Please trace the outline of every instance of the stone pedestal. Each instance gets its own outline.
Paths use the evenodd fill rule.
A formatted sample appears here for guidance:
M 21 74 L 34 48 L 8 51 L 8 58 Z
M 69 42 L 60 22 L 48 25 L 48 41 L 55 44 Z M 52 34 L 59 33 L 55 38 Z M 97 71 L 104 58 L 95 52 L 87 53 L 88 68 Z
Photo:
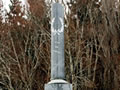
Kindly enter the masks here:
M 57 80 L 52 80 L 52 81 L 45 85 L 45 90 L 72 90 L 72 84 L 70 84 L 67 82 L 63 80 L 58 79 L 60 80 L 55 79 Z

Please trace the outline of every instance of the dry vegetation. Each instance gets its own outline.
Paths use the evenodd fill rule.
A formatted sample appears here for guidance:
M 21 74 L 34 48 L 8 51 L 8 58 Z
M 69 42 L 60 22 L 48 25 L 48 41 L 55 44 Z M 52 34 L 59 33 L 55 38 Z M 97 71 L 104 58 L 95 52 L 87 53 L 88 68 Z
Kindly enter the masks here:
M 66 73 L 66 80 L 73 84 L 73 90 L 120 90 L 120 3 L 116 0 L 103 0 L 97 4 L 98 0 L 72 0 L 68 4 L 71 12 L 66 14 L 65 24 L 65 51 Z M 50 31 L 50 6 L 46 5 L 43 0 L 37 0 L 29 0 L 30 5 L 31 5 L 30 9 L 31 13 L 29 13 L 29 19 L 23 19 L 24 12 L 19 16 L 21 6 L 14 0 L 14 7 L 11 7 L 11 12 L 6 14 L 9 16 L 6 23 L 0 23 L 0 89 L 1 87 L 5 90 L 43 90 L 44 84 L 48 82 L 50 78 L 50 36 L 51 38 Z M 17 24 L 18 20 L 22 24 L 20 25 Z M 14 17 L 10 14 L 12 13 L 15 15 Z

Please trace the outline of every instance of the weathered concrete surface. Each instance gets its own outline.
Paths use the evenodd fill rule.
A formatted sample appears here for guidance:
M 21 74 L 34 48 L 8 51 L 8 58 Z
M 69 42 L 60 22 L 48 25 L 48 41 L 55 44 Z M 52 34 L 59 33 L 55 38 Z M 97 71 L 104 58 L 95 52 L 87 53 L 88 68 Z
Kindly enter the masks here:
M 58 84 L 55 83 L 51 84 L 46 84 L 45 86 L 45 90 L 72 90 L 72 85 L 70 84 Z
M 63 79 L 65 79 L 64 68 L 65 67 L 64 64 L 65 66 L 64 61 L 64 10 L 62 5 L 58 3 L 54 3 L 52 6 L 51 17 L 51 81 L 47 84 L 45 84 L 45 90 L 72 90 L 72 84 L 70 84 L 66 81 Z
M 54 79 L 56 80 L 52 80 L 47 84 L 45 84 L 45 90 L 72 90 L 72 84 L 70 84 L 66 81 L 61 79 Z
M 51 80 L 58 79 L 65 79 L 64 68 L 64 9 L 62 5 L 58 3 L 54 3 L 52 6 L 51 15 Z

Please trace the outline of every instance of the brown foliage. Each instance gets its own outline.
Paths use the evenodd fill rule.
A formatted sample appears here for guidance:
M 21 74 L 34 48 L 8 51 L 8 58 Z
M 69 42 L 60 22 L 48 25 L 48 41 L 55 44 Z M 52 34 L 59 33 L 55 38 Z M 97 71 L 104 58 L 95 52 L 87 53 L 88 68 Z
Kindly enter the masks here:
M 43 15 L 43 13 L 42 11 L 40 16 L 40 14 L 36 14 L 36 10 L 35 12 L 30 12 L 33 14 L 30 14 L 35 18 L 27 19 L 27 20 L 22 17 L 25 15 L 25 12 L 21 12 L 21 8 L 20 3 L 15 0 L 13 3 L 13 6 L 11 6 L 11 12 L 7 13 L 8 17 L 7 22 L 9 23 L 2 23 L 1 21 L 0 27 L 1 25 L 0 42 L 1 42 L 0 47 L 0 84 L 1 84 L 3 89 L 12 90 L 43 90 L 44 83 L 48 82 L 49 78 L 49 76 L 47 73 L 49 72 L 48 68 L 49 70 L 50 50 L 50 44 L 47 45 L 47 43 L 50 43 L 50 38 L 48 34 L 49 32 L 44 29 L 41 25 L 41 22 L 44 26 L 43 20 L 44 22 L 46 21 L 41 18 L 41 15 Z M 43 7 L 36 5 L 35 4 L 35 9 L 36 7 L 38 8 L 42 10 L 43 10 Z M 39 19 L 40 22 L 34 20 L 34 19 L 39 18 L 40 20 Z M 18 26 L 18 21 L 21 24 L 19 25 Z M 43 5 L 43 3 L 42 3 L 38 5 Z M 33 16 L 34 15 L 39 15 L 37 16 Z M 31 3 L 35 3 L 35 0 L 34 2 Z M 36 23 L 36 21 L 37 22 L 37 26 Z M 47 56 L 47 57 L 44 56 L 48 55 Z
M 32 16 L 39 17 L 39 19 L 42 18 L 43 15 L 45 11 L 45 4 L 44 0 L 28 0 L 30 7 L 30 12 L 34 15 Z
M 98 5 L 97 1 L 88 1 L 84 2 L 80 0 L 75 3 L 73 3 L 72 9 L 72 13 L 68 16 L 69 18 L 67 22 L 70 23 L 68 27 L 65 31 L 68 31 L 65 33 L 69 35 L 66 35 L 66 47 L 68 51 L 68 56 L 65 58 L 71 58 L 65 62 L 69 62 L 71 65 L 66 64 L 70 67 L 70 70 L 68 67 L 67 71 L 72 71 L 67 73 L 69 74 L 67 75 L 72 74 L 70 78 L 68 75 L 70 82 L 72 77 L 72 82 L 74 86 L 74 90 L 78 90 L 76 89 L 79 88 L 86 90 L 89 90 L 90 88 L 99 90 L 110 90 L 108 89 L 118 90 L 120 86 L 119 83 L 118 73 L 120 73 L 116 67 L 117 65 L 117 68 L 120 64 L 118 63 L 116 66 L 115 62 L 120 62 L 116 55 L 120 54 L 119 49 L 119 44 L 120 46 L 119 37 L 119 29 L 118 25 L 120 24 L 118 19 L 119 17 L 119 13 L 118 8 L 115 7 L 115 0 L 111 1 L 112 0 L 103 0 Z M 73 16 L 76 15 L 77 13 L 77 16 Z
M 115 6 L 115 0 L 111 1 L 112 0 L 106 0 L 108 1 L 103 0 L 97 4 L 98 0 L 76 0 L 76 4 L 72 1 L 67 5 L 72 4 L 71 9 L 71 13 L 66 14 L 67 19 L 64 20 L 66 25 L 65 30 L 65 52 L 66 74 L 66 79 L 73 84 L 73 90 L 119 90 L 120 86 L 120 57 L 120 37 L 119 33 L 120 25 L 120 21 L 119 2 L 117 9 Z M 10 27 L 8 24 L 0 24 L 1 30 L 10 30 L 6 34 L 2 34 L 0 40 L 1 44 L 0 45 L 0 84 L 2 83 L 3 86 L 8 89 L 19 90 L 43 90 L 44 84 L 48 82 L 50 77 L 50 26 L 49 22 L 50 20 L 49 11 L 49 7 L 45 6 L 44 0 L 29 0 L 30 6 L 30 11 L 31 11 L 29 20 L 25 20 L 20 17 L 12 17 L 8 13 L 11 24 L 12 23 Z M 19 13 L 19 4 L 18 7 L 12 10 L 11 13 Z M 18 26 L 16 21 L 23 23 L 26 27 Z

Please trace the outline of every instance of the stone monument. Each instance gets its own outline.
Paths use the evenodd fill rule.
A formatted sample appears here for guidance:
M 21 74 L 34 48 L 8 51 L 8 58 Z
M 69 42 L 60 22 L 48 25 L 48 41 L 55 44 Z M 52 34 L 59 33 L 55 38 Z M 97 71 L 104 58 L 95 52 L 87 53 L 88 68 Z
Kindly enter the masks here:
M 72 84 L 70 84 L 66 81 L 65 80 L 65 71 L 64 67 L 65 69 L 64 56 L 64 7 L 61 5 L 63 4 L 55 3 L 53 5 L 52 3 L 51 16 L 51 81 L 47 84 L 45 84 L 45 90 L 72 90 Z

